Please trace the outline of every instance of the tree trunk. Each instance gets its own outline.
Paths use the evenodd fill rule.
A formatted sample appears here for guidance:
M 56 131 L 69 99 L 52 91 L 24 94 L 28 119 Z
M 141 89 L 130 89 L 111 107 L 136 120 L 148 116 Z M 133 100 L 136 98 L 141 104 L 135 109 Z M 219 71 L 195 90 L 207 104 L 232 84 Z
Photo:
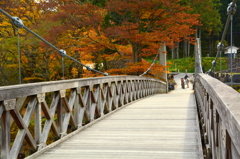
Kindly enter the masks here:
M 77 76 L 78 78 L 82 78 L 83 70 L 83 66 L 75 63 L 76 64 L 75 67 L 77 68 L 78 72 Z M 80 53 L 77 51 L 75 51 L 75 55 L 76 59 L 80 59 Z
M 183 53 L 184 57 L 188 57 L 187 48 L 187 40 L 185 38 L 184 42 L 184 46 Z
M 176 45 L 177 45 L 176 50 L 176 58 L 179 59 L 179 42 L 177 42 Z
M 198 27 L 196 27 L 195 37 L 195 41 L 198 37 Z
M 201 40 L 201 26 L 199 29 L 199 34 L 198 36 Z
M 210 58 L 212 54 L 212 45 L 210 37 L 209 39 L 209 54 Z
M 142 58 L 140 57 L 139 56 L 141 52 L 142 49 L 142 45 L 138 43 L 131 42 L 132 47 L 133 59 L 133 63 L 142 62 Z
M 172 43 L 171 54 L 171 59 L 175 59 L 175 55 L 174 42 Z

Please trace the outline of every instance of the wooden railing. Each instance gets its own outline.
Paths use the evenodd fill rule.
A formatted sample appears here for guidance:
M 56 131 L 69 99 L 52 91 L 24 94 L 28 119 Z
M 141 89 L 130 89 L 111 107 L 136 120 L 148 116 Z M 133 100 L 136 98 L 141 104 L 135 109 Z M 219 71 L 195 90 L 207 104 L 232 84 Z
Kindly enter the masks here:
M 206 147 L 207 154 L 207 158 L 218 159 L 240 159 L 240 94 L 235 90 L 216 79 L 208 75 L 202 74 L 198 74 L 195 79 L 195 88 L 194 88 L 199 110 L 201 126 L 202 126 L 202 132 L 204 140 Z
M 39 151 L 46 146 L 50 137 L 54 140 L 59 140 L 68 134 L 82 128 L 104 116 L 106 114 L 118 109 L 124 105 L 141 98 L 158 93 L 166 93 L 166 83 L 161 81 L 149 78 L 134 76 L 109 76 L 107 77 L 92 78 L 47 82 L 0 87 L 0 105 L 1 129 L 0 134 L 1 138 L 1 159 L 10 159 L 18 157 L 26 143 L 33 152 Z M 14 134 L 12 129 L 17 129 L 16 133 Z

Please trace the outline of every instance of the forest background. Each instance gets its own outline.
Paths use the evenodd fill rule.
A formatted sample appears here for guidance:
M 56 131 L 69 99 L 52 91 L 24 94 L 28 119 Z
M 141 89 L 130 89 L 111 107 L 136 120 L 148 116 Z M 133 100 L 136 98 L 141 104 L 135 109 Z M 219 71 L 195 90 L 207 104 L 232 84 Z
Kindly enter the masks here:
M 216 46 L 221 37 L 221 33 L 227 18 L 227 5 L 232 1 L 220 0 L 100 0 L 3 0 L 0 3 L 0 8 L 7 12 L 12 16 L 20 18 L 26 26 L 47 40 L 58 48 L 66 51 L 68 55 L 87 65 L 91 65 L 97 70 L 108 73 L 110 75 L 140 75 L 150 67 L 152 61 L 158 56 L 160 47 L 163 42 L 167 45 L 167 59 L 175 59 L 193 57 L 194 51 L 195 37 L 201 38 L 202 48 L 202 56 L 214 57 L 216 54 Z M 23 29 L 15 27 L 8 18 L 0 14 L 0 86 L 23 83 L 27 83 L 58 80 L 64 79 L 83 78 L 100 76 L 100 74 L 85 69 L 80 65 L 67 58 L 61 57 L 59 53 Z M 240 17 L 240 13 L 238 12 L 234 15 L 233 28 L 233 41 L 236 46 L 240 46 L 239 35 L 240 34 L 237 30 L 240 24 L 237 22 Z M 156 63 L 148 73 L 147 76 L 159 78 L 164 71 L 165 67 Z M 230 31 L 228 31 L 226 38 L 225 47 L 230 40 Z

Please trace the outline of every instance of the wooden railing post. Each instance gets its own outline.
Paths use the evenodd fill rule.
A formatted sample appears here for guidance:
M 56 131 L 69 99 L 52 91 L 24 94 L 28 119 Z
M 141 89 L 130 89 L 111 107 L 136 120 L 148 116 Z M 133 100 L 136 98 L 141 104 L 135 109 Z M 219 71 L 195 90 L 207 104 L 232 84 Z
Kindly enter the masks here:
M 1 159 L 10 159 L 10 111 L 14 109 L 16 106 L 16 101 L 15 99 L 11 99 L 9 100 L 4 100 L 2 103 L 3 109 L 4 109 L 2 113 L 1 120 L 1 136 Z
M 1 136 L 2 134 L 1 139 L 1 159 L 10 159 L 10 112 L 8 111 L 3 111 L 1 118 Z
M 45 98 L 45 94 L 43 93 L 37 95 L 38 105 L 37 103 L 36 108 L 34 112 L 34 132 L 36 144 L 38 145 L 38 148 L 40 151 L 41 147 L 40 145 L 42 140 L 41 139 L 41 134 L 42 130 L 41 126 L 42 128 L 41 122 L 42 124 L 41 117 L 42 119 L 41 115 L 42 117 L 41 111 L 42 113 L 41 108 L 41 103 L 44 102 Z
M 232 144 L 231 141 L 231 137 L 229 135 L 228 131 L 226 131 L 226 159 L 232 159 L 231 145 Z

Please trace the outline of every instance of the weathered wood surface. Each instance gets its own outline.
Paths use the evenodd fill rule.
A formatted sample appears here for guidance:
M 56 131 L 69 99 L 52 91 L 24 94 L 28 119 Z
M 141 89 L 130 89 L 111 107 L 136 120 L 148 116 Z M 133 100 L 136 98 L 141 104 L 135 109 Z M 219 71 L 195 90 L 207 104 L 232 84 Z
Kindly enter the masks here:
M 197 121 L 197 113 L 195 99 L 193 92 L 192 87 L 185 89 L 181 89 L 179 84 L 179 86 L 173 91 L 167 94 L 158 94 L 133 103 L 117 111 L 91 126 L 73 136 L 67 140 L 48 150 L 36 158 L 41 159 L 58 159 L 75 158 L 79 159 L 94 158 L 106 158 L 139 159 L 150 159 L 154 158 L 163 159 L 203 159 L 199 129 Z M 180 76 L 175 77 L 177 82 L 180 82 Z M 33 156 L 28 158 L 33 158 L 37 156 Z
M 24 149 L 24 153 L 26 153 L 26 141 L 27 141 L 29 153 L 35 151 L 39 151 L 47 146 L 48 140 L 51 136 L 55 140 L 62 140 L 63 137 L 76 130 L 81 130 L 81 126 L 88 125 L 116 109 L 136 100 L 151 95 L 159 93 L 166 93 L 166 83 L 162 81 L 146 77 L 130 76 L 107 76 L 109 77 L 104 77 L 80 79 L 45 82 L 19 85 L 0 87 L 0 155 L 0 159 L 9 159 L 18 158 L 19 153 Z M 17 130 L 17 136 L 11 134 L 12 129 Z
M 203 130 L 207 150 L 209 158 L 218 159 L 240 159 L 240 94 L 232 88 L 212 77 L 205 74 L 199 74 L 196 79 L 195 88 L 195 92 L 201 116 L 202 132 Z

